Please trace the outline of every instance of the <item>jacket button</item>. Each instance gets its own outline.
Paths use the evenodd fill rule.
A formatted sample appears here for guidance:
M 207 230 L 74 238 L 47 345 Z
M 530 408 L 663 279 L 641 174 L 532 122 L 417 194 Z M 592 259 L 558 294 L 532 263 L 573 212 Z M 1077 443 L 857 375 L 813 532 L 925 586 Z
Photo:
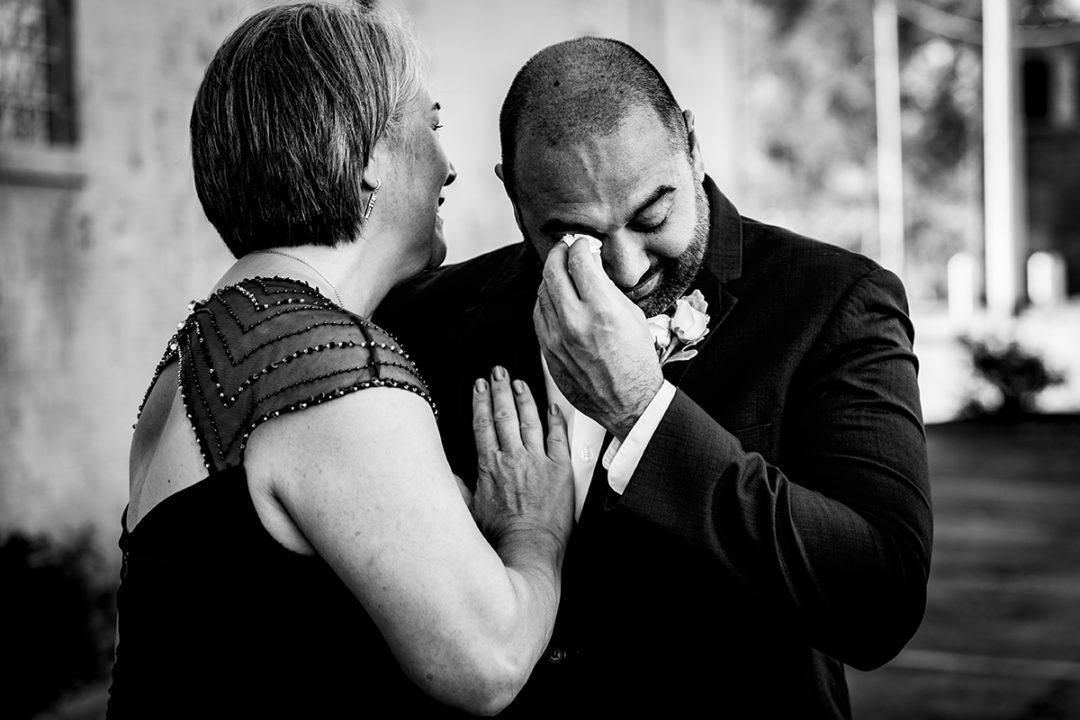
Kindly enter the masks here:
M 551 647 L 546 656 L 547 661 L 553 664 L 557 664 L 565 660 L 568 654 L 564 648 L 558 647 Z

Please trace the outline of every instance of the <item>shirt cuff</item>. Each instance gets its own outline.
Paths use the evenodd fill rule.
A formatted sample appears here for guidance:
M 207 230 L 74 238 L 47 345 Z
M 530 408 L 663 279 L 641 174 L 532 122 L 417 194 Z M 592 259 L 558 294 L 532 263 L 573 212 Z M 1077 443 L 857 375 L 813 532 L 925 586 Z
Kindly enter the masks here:
M 608 483 L 612 490 L 621 495 L 625 490 L 650 441 L 676 394 L 676 387 L 665 380 L 660 389 L 637 421 L 623 442 L 614 437 L 602 459 L 603 467 L 608 471 Z

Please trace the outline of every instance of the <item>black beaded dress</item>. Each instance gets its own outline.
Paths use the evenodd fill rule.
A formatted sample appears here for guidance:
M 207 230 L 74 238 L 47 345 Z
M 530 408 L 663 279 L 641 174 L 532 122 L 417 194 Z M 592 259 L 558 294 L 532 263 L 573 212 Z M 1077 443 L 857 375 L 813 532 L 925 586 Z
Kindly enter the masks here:
M 120 630 L 108 709 L 108 718 L 202 718 L 454 717 L 460 714 L 434 702 L 407 679 L 362 605 L 320 557 L 299 555 L 283 547 L 263 528 L 248 492 L 243 455 L 248 437 L 262 422 L 370 387 L 396 387 L 431 400 L 415 366 L 393 337 L 368 321 L 340 308 L 308 285 L 288 278 L 255 278 L 219 290 L 193 309 L 171 341 L 154 377 L 175 366 L 183 399 L 201 448 L 209 476 L 163 500 L 129 533 L 122 519 L 123 567 L 117 601 Z

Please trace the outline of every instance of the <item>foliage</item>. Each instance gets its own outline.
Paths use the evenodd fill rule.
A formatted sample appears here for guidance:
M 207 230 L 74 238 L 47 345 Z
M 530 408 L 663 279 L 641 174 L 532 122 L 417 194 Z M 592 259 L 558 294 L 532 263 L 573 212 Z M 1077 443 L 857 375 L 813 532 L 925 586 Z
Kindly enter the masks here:
M 757 154 L 747 172 L 762 218 L 839 245 L 874 255 L 878 248 L 875 80 L 872 6 L 863 0 L 755 0 L 744 15 L 746 30 L 761 41 L 747 44 L 745 106 Z M 906 258 L 910 271 L 904 280 L 913 296 L 945 298 L 947 258 L 959 251 L 972 248 L 981 232 L 981 47 L 920 26 L 903 16 L 899 21 Z M 980 0 L 924 0 L 939 11 L 977 22 L 981 13 Z
M 0 653 L 0 675 L 4 682 L 4 717 L 14 720 L 33 717 L 54 704 L 68 692 L 105 677 L 110 665 L 115 624 L 114 587 L 103 581 L 102 562 L 94 547 L 92 533 L 87 529 L 63 541 L 16 532 L 0 536 Z
M 1001 396 L 1001 403 L 995 408 L 987 408 L 980 401 L 974 399 L 969 402 L 963 414 L 968 416 L 994 414 L 1005 417 L 1012 417 L 1035 411 L 1035 397 L 1044 389 L 1064 382 L 1064 375 L 1048 368 L 1044 360 L 1034 352 L 1024 349 L 1015 341 L 1002 342 L 989 339 L 976 339 L 967 335 L 959 337 L 959 341 L 970 353 L 973 370 L 978 377 L 993 386 Z

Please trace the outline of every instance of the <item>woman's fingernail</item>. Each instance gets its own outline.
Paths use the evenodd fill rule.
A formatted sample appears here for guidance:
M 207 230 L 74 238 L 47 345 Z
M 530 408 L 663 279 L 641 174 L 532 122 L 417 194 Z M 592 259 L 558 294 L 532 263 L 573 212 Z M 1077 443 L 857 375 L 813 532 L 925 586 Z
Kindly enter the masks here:
M 477 393 L 482 394 L 486 392 L 487 388 L 487 384 L 485 380 L 481 379 L 477 379 L 474 384 L 474 388 Z
M 505 379 L 506 375 L 505 369 L 501 366 L 495 366 L 492 372 L 493 378 L 500 381 Z
M 551 415 L 556 416 L 560 414 L 560 410 L 558 404 L 552 403 L 549 407 L 549 411 Z
M 513 389 L 516 394 L 523 394 L 525 390 L 525 386 L 522 380 L 513 380 L 512 385 Z

